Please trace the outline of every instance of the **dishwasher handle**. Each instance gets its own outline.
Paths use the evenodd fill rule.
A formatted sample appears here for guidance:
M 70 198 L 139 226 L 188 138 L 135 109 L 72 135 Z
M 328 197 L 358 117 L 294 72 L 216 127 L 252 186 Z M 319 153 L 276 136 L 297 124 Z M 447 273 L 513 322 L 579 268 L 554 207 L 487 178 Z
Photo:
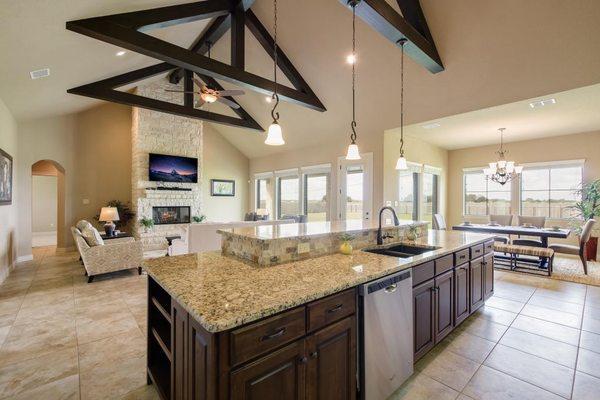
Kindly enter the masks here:
M 361 296 L 365 296 L 378 291 L 383 290 L 387 293 L 391 293 L 395 292 L 397 288 L 399 283 L 407 279 L 411 278 L 411 269 L 399 273 L 385 277 L 375 281 L 362 285 L 359 292 Z

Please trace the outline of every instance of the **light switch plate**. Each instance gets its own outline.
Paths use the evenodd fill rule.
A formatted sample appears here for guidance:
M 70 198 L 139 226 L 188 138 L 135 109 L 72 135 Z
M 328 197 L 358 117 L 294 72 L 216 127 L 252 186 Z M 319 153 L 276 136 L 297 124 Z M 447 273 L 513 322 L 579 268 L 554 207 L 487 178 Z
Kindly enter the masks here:
M 297 253 L 300 254 L 306 253 L 310 252 L 310 243 L 306 242 L 307 243 L 299 243 L 297 247 Z
M 89 205 L 90 202 L 89 199 L 83 199 L 83 201 L 82 201 L 84 205 Z

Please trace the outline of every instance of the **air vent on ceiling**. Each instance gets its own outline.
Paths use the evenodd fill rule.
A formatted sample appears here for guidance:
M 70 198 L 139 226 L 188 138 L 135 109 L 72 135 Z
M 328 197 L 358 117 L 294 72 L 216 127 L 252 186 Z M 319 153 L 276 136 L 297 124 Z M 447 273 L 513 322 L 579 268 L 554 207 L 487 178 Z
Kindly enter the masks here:
M 441 124 L 436 122 L 437 123 L 431 123 L 423 125 L 421 126 L 425 129 L 432 129 L 437 128 L 441 126 Z
M 536 101 L 529 103 L 529 105 L 531 108 L 535 108 L 542 107 L 554 104 L 556 104 L 556 99 L 552 98 L 548 99 Z
M 45 69 L 41 69 L 33 71 L 30 72 L 30 76 L 33 80 L 46 77 L 50 75 L 50 71 L 49 68 L 43 68 Z

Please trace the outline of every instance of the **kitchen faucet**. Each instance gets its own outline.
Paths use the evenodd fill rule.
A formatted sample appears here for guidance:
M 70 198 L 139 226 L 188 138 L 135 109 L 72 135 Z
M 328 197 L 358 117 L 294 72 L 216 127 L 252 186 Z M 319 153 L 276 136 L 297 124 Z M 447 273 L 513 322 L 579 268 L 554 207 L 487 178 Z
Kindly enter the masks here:
M 379 225 L 377 233 L 377 245 L 382 245 L 383 243 L 384 236 L 382 234 L 382 215 L 383 213 L 386 209 L 392 212 L 395 226 L 399 226 L 399 221 L 397 215 L 395 211 L 392 207 L 389 206 L 385 206 L 380 209 L 379 214 Z M 385 238 L 393 237 L 394 236 L 388 235 L 386 234 Z

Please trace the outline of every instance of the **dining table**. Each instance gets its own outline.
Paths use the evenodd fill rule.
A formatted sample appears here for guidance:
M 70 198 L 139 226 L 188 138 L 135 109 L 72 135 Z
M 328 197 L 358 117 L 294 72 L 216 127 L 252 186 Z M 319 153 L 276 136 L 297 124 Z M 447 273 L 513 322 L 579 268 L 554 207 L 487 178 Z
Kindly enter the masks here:
M 465 223 L 452 226 L 453 230 L 504 235 L 534 236 L 540 238 L 543 247 L 548 247 L 548 238 L 556 238 L 565 239 L 569 237 L 571 230 L 564 228 L 539 228 L 531 226 L 507 226 L 492 224 L 463 224 Z

